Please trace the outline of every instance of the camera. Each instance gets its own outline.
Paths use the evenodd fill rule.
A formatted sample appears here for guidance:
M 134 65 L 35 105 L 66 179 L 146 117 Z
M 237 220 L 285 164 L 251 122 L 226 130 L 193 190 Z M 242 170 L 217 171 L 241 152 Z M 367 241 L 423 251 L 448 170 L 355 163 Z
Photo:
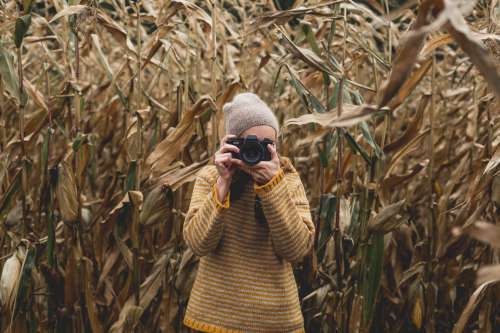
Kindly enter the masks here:
M 249 135 L 242 138 L 231 138 L 227 140 L 227 143 L 236 146 L 240 149 L 239 153 L 232 152 L 232 157 L 241 160 L 248 165 L 252 166 L 257 164 L 261 161 L 271 161 L 271 154 L 267 147 L 268 144 L 273 144 L 272 140 L 266 138 L 262 141 L 258 140 L 257 136 L 253 135 Z

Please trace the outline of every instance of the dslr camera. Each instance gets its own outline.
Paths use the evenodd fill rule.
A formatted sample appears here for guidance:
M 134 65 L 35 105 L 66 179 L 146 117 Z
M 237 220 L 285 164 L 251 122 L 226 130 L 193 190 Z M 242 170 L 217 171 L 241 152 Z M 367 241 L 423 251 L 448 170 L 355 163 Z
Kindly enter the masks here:
M 239 153 L 232 152 L 232 157 L 241 160 L 248 165 L 252 166 L 257 164 L 261 161 L 271 161 L 271 154 L 267 147 L 268 144 L 273 144 L 272 140 L 266 138 L 262 141 L 258 140 L 257 136 L 253 135 L 249 135 L 245 137 L 235 138 L 231 138 L 227 140 L 227 143 L 236 146 L 240 149 Z

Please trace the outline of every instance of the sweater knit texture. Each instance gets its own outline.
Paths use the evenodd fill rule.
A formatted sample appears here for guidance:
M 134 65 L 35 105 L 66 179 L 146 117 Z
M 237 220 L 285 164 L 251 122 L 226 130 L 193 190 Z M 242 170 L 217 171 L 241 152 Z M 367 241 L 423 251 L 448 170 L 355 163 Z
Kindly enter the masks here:
M 252 182 L 248 183 L 239 199 L 229 204 L 230 192 L 222 202 L 218 201 L 215 185 L 217 177 L 216 166 L 208 165 L 202 168 L 197 175 L 190 204 L 183 227 L 183 236 L 188 246 L 200 259 L 197 274 L 192 288 L 183 322 L 187 326 L 202 332 L 238 332 L 295 333 L 304 332 L 304 322 L 292 265 L 301 261 L 312 248 L 314 240 L 315 227 L 312 221 L 309 205 L 301 179 L 294 167 L 290 164 L 286 169 L 282 168 L 268 183 L 260 186 Z M 267 223 L 259 223 L 256 219 L 253 207 L 257 194 L 260 198 L 262 207 Z

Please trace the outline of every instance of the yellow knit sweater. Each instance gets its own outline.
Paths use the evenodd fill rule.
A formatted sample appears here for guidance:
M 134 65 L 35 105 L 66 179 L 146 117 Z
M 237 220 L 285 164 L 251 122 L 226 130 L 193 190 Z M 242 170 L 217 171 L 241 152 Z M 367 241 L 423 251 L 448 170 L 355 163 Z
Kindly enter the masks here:
M 299 175 L 291 164 L 285 172 L 282 167 L 275 177 L 262 187 L 250 182 L 239 199 L 229 205 L 229 192 L 223 203 L 219 203 L 215 190 L 217 171 L 214 165 L 209 165 L 202 168 L 197 175 L 189 208 L 183 227 L 183 235 L 184 239 L 193 252 L 200 257 L 198 271 L 191 291 L 183 323 L 191 328 L 204 332 L 282 332 L 304 332 L 304 323 L 292 268 L 292 264 L 300 261 L 311 249 L 314 241 L 315 227 L 312 221 L 308 201 Z M 254 205 L 256 194 L 260 197 L 263 211 L 268 223 L 258 223 L 255 218 Z

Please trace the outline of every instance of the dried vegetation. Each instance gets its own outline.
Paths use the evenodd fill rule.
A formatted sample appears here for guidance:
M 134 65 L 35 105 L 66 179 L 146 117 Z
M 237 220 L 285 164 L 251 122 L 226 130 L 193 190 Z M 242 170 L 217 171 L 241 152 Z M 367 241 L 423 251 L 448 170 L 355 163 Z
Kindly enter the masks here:
M 318 1 L 233 1 L 24 0 L 0 2 L 0 331 L 5 332 L 188 332 L 181 322 L 199 260 L 184 245 L 181 230 L 195 173 L 208 162 L 222 133 L 222 105 L 238 91 L 251 90 L 261 95 L 276 111 L 285 129 L 279 151 L 293 160 L 306 187 L 318 230 L 314 252 L 295 268 L 307 332 L 498 332 L 500 328 L 500 255 L 500 5 L 498 0 Z

